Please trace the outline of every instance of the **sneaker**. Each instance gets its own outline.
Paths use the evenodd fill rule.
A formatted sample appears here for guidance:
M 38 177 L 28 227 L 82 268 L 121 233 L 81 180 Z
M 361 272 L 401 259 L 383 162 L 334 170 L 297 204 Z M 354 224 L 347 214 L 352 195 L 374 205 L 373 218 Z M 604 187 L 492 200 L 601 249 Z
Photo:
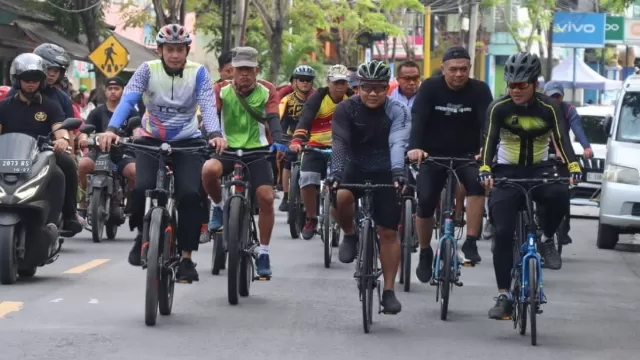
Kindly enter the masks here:
M 314 237 L 316 230 L 318 220 L 317 221 L 317 218 L 313 219 L 307 219 L 303 228 L 301 232 L 302 237 L 306 240 L 310 240 Z
M 65 220 L 63 224 L 63 228 L 64 230 L 72 232 L 73 235 L 80 233 L 84 228 L 81 222 L 77 217 L 77 213 L 75 216 L 74 214 L 74 219 L 69 220 Z
M 278 208 L 279 211 L 284 212 L 288 212 L 289 208 L 289 204 L 287 199 L 286 196 L 285 197 L 281 202 Z
M 475 264 L 480 262 L 481 258 L 478 252 L 476 240 L 474 239 L 467 238 L 463 245 L 462 244 L 461 250 L 463 253 L 466 259 Z
M 382 313 L 387 314 L 394 315 L 400 312 L 402 308 L 401 304 L 398 299 L 397 299 L 393 290 L 383 290 L 381 304 L 382 309 Z
M 142 235 L 137 235 L 134 241 L 134 244 L 129 254 L 128 258 L 128 262 L 133 266 L 141 266 L 141 261 L 142 239 Z
M 196 266 L 192 260 L 188 258 L 182 258 L 178 267 L 176 276 L 179 281 L 187 281 L 185 282 L 199 281 L 199 277 L 198 273 L 195 268 Z
M 208 224 L 208 228 L 210 232 L 216 231 L 222 228 L 223 224 L 223 209 L 217 206 L 215 206 L 211 209 L 210 220 Z
M 542 267 L 552 270 L 557 270 L 561 269 L 562 265 L 562 260 L 560 255 L 558 252 L 553 239 L 549 239 L 549 240 L 541 243 L 540 250 L 541 254 L 544 259 Z
M 200 244 L 203 244 L 208 242 L 211 240 L 210 237 L 210 233 L 208 229 L 208 224 L 202 224 L 201 229 L 201 231 L 199 239 Z
M 501 320 L 507 320 L 511 318 L 512 313 L 513 309 L 512 302 L 506 294 L 500 294 L 496 299 L 495 297 L 496 302 L 494 306 L 489 310 L 488 315 L 490 319 Z
M 256 271 L 259 277 L 270 277 L 272 274 L 270 266 L 270 261 L 269 254 L 260 254 L 256 260 L 255 265 L 256 263 Z
M 558 242 L 562 245 L 568 245 L 572 243 L 572 238 L 567 234 L 563 235 L 559 235 L 558 238 Z
M 493 238 L 494 234 L 494 228 L 490 221 L 488 220 L 486 220 L 484 226 L 482 234 L 482 238 L 486 240 L 489 240 Z
M 419 280 L 423 283 L 427 283 L 431 279 L 433 272 L 433 256 L 434 256 L 432 248 L 429 247 L 424 249 L 420 249 L 419 263 L 416 269 L 416 275 Z
M 354 261 L 357 255 L 357 251 L 358 237 L 357 232 L 356 234 L 348 235 L 345 234 L 342 242 L 339 247 L 339 258 L 340 262 L 345 263 L 350 263 Z

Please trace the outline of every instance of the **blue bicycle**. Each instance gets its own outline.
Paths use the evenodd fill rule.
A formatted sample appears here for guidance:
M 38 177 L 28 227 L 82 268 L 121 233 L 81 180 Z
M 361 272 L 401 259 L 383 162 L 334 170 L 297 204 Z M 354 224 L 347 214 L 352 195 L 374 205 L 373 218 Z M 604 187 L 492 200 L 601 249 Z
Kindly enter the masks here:
M 543 289 L 542 270 L 542 261 L 537 249 L 537 226 L 533 201 L 531 197 L 531 192 L 538 187 L 556 183 L 569 184 L 569 178 L 563 177 L 553 177 L 549 178 L 537 178 L 519 179 L 499 178 L 495 179 L 495 186 L 507 186 L 520 190 L 525 196 L 525 205 L 517 214 L 514 246 L 513 250 L 514 264 L 512 271 L 510 291 L 513 301 L 513 310 L 511 318 L 514 323 L 514 328 L 519 327 L 520 335 L 525 335 L 527 326 L 527 312 L 529 312 L 531 343 L 534 347 L 537 343 L 537 330 L 536 315 L 542 313 L 541 305 L 547 302 Z

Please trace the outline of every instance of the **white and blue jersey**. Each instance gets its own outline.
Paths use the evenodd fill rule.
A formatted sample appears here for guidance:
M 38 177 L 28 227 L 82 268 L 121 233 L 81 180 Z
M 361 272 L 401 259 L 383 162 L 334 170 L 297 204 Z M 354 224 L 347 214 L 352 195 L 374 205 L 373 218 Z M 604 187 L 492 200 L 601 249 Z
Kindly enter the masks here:
M 142 64 L 135 72 L 124 90 L 124 94 L 109 123 L 109 127 L 119 128 L 130 112 L 144 95 L 144 102 L 146 106 L 146 112 L 143 117 L 141 126 L 144 136 L 170 141 L 202 137 L 201 131 L 198 126 L 197 110 L 200 106 L 205 131 L 209 134 L 221 131 L 220 124 L 216 110 L 215 98 L 211 79 L 205 67 L 192 61 L 187 61 L 181 75 L 170 76 L 166 72 L 161 60 L 154 60 Z

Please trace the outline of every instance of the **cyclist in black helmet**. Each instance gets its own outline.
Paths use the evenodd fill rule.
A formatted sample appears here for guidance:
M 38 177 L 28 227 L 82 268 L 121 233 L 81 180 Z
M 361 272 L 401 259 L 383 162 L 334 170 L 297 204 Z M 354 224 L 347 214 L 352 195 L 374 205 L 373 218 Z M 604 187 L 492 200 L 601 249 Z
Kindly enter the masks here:
M 545 173 L 556 173 L 557 162 L 548 160 L 548 150 L 551 134 L 555 138 L 574 182 L 581 178 L 581 171 L 568 136 L 568 127 L 561 108 L 554 100 L 536 91 L 541 70 L 540 60 L 537 55 L 524 52 L 520 52 L 509 57 L 504 67 L 504 79 L 509 89 L 509 94 L 501 97 L 492 102 L 488 110 L 487 129 L 482 151 L 479 178 L 485 188 L 492 188 L 494 177 L 523 178 L 540 178 Z M 523 201 L 523 196 L 516 188 L 500 187 L 492 190 L 489 201 L 490 217 L 495 228 L 495 245 L 493 253 L 493 262 L 499 294 L 494 307 L 489 310 L 489 318 L 501 320 L 510 316 L 512 312 L 512 299 L 509 291 L 511 272 L 513 265 L 512 245 L 517 212 Z M 537 190 L 533 195 L 538 205 L 544 209 L 545 221 L 541 222 L 543 227 L 542 244 L 540 251 L 547 261 L 555 261 L 553 236 L 566 213 L 566 204 L 569 194 L 567 186 L 562 184 L 550 184 Z M 494 165 L 494 158 L 497 154 L 497 164 Z
M 331 183 L 362 183 L 366 180 L 371 180 L 373 184 L 395 184 L 401 187 L 405 182 L 404 173 L 404 155 L 408 144 L 411 119 L 408 107 L 397 101 L 387 97 L 391 72 L 389 66 L 383 62 L 375 60 L 360 65 L 356 73 L 359 81 L 359 94 L 340 103 L 335 110 L 332 125 L 333 148 Z M 384 309 L 384 313 L 395 314 L 401 311 L 401 305 L 394 294 L 394 283 L 400 260 L 400 247 L 397 237 L 397 228 L 400 218 L 400 207 L 396 192 L 392 187 L 376 190 L 374 197 L 374 220 L 376 224 L 380 242 L 380 258 L 382 265 L 384 284 L 381 304 Z M 357 229 L 354 225 L 353 205 L 356 198 L 362 194 L 342 189 L 337 192 L 335 217 L 345 234 L 339 249 L 339 260 L 344 263 L 351 263 L 356 258 L 358 238 Z

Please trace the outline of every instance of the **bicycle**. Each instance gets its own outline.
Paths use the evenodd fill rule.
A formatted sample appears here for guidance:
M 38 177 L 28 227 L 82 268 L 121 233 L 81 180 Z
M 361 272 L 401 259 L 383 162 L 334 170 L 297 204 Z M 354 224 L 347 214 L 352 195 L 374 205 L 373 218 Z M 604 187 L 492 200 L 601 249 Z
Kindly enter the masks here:
M 212 252 L 211 271 L 212 275 L 219 275 L 220 271 L 226 269 L 226 260 L 227 256 L 226 249 L 227 245 L 224 241 L 223 234 L 223 229 L 219 229 L 210 233 L 209 239 L 213 244 L 212 248 Z M 228 199 L 228 194 L 229 192 L 226 186 L 226 182 L 233 178 L 229 176 L 224 178 L 221 185 L 222 193 L 222 202 L 226 203 Z M 215 206 L 212 203 L 211 206 Z
M 399 283 L 403 285 L 403 289 L 406 293 L 410 291 L 411 268 L 411 258 L 412 254 L 417 252 L 418 244 L 415 221 L 416 217 L 417 198 L 416 185 L 406 184 L 407 187 L 413 191 L 413 196 L 403 195 L 402 200 L 402 208 L 401 221 L 398 228 L 398 234 L 401 240 L 401 258 Z M 417 171 L 413 165 L 409 165 L 406 170 L 412 173 L 413 178 L 417 180 Z
M 436 301 L 440 301 L 440 317 L 443 321 L 447 319 L 450 294 L 454 285 L 462 288 L 463 284 L 460 280 L 460 268 L 462 264 L 458 256 L 459 251 L 454 219 L 455 213 L 455 206 L 454 208 L 456 186 L 460 181 L 455 171 L 465 166 L 476 165 L 476 161 L 468 158 L 446 157 L 436 157 L 430 156 L 423 161 L 430 162 L 447 169 L 447 178 L 445 188 L 445 196 L 441 198 L 442 224 L 440 231 L 436 253 L 433 260 L 433 276 L 429 284 L 437 287 L 436 296 Z M 455 166 L 455 163 L 462 163 L 461 165 Z M 449 164 L 441 163 L 445 162 Z
M 251 186 L 247 180 L 249 171 L 247 167 L 252 161 L 263 160 L 259 158 L 246 163 L 242 161 L 243 157 L 257 156 L 262 155 L 271 156 L 275 154 L 270 150 L 238 150 L 224 151 L 214 157 L 234 161 L 234 168 L 231 180 L 225 182 L 225 189 L 228 189 L 223 212 L 223 243 L 226 244 L 227 260 L 228 300 L 231 305 L 238 305 L 238 295 L 245 297 L 249 295 L 251 282 L 255 280 L 270 280 L 270 277 L 263 277 L 255 276 L 255 262 L 259 245 L 257 229 L 253 215 L 253 202 Z
M 379 244 L 374 222 L 373 217 L 373 196 L 375 190 L 385 188 L 394 188 L 395 186 L 391 184 L 372 184 L 369 180 L 362 184 L 339 184 L 337 189 L 334 188 L 334 193 L 331 199 L 336 199 L 336 193 L 338 189 L 359 190 L 363 190 L 365 195 L 361 197 L 361 206 L 358 208 L 362 215 L 359 226 L 360 234 L 360 239 L 358 243 L 359 249 L 356 261 L 356 272 L 354 277 L 358 283 L 359 294 L 362 305 L 363 324 L 364 332 L 369 334 L 373 316 L 373 289 L 376 288 L 378 297 L 378 313 L 382 313 L 381 302 L 380 282 L 379 279 L 382 273 L 382 269 L 378 264 Z
M 508 186 L 520 190 L 525 196 L 525 207 L 518 211 L 517 215 L 515 235 L 517 239 L 514 243 L 513 251 L 514 265 L 512 270 L 510 291 L 513 301 L 513 312 L 511 318 L 514 324 L 514 329 L 519 326 L 520 335 L 525 335 L 527 326 L 527 310 L 530 317 L 530 326 L 531 344 L 535 346 L 537 342 L 537 327 L 536 316 L 542 313 L 541 305 L 548 303 L 543 290 L 542 269 L 542 261 L 537 249 L 538 242 L 537 235 L 537 223 L 535 219 L 536 213 L 534 209 L 533 201 L 530 195 L 531 191 L 541 186 L 556 183 L 569 184 L 570 178 L 565 177 L 556 177 L 552 178 L 538 178 L 520 179 L 498 178 L 494 181 L 495 186 Z
M 290 230 L 290 234 L 293 239 L 298 239 L 306 219 L 304 205 L 302 204 L 299 184 L 300 176 L 301 157 L 298 156 L 297 160 L 291 163 L 289 190 L 289 207 L 287 215 L 287 221 Z
M 330 268 L 332 260 L 332 255 L 333 247 L 339 247 L 340 227 L 330 214 L 331 204 L 331 190 L 325 180 L 320 183 L 319 198 L 318 226 L 316 232 L 320 235 L 324 245 L 324 262 L 325 268 Z M 327 162 L 327 174 L 331 174 L 331 163 L 330 159 L 332 152 L 331 148 L 325 149 L 306 146 L 305 147 L 302 152 L 315 152 L 324 156 Z
M 143 242 L 141 260 L 142 268 L 146 270 L 145 309 L 145 324 L 150 327 L 156 324 L 158 310 L 163 315 L 170 315 L 172 310 L 177 269 L 182 258 L 177 242 L 176 231 L 178 222 L 177 205 L 175 198 L 175 188 L 171 157 L 176 153 L 189 154 L 201 154 L 204 146 L 177 148 L 172 148 L 169 143 L 163 143 L 158 146 L 143 145 L 132 143 L 130 139 L 121 139 L 120 144 L 113 146 L 121 146 L 156 155 L 159 163 L 155 189 L 146 190 L 145 213 L 143 225 Z

